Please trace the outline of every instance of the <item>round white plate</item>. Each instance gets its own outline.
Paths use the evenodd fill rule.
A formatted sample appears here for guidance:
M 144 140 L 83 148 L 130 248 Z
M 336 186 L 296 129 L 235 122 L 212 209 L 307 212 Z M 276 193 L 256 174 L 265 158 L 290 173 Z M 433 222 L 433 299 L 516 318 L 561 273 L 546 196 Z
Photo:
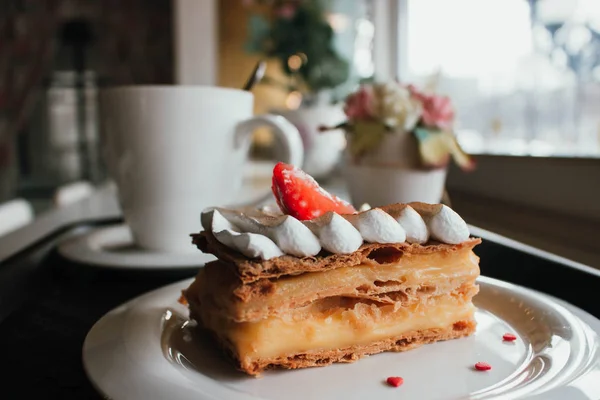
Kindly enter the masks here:
M 113 399 L 143 400 L 150 399 L 255 399 L 415 399 L 499 399 L 533 398 L 548 400 L 587 400 L 600 398 L 600 355 L 599 344 L 600 321 L 580 309 L 546 295 L 527 289 L 481 276 L 479 282 L 482 290 L 476 297 L 478 329 L 472 337 L 427 345 L 404 353 L 384 353 L 362 359 L 354 363 L 299 370 L 267 371 L 260 379 L 249 377 L 235 370 L 215 346 L 213 341 L 193 332 L 186 324 L 186 308 L 176 301 L 191 279 L 170 285 L 137 298 L 108 313 L 96 323 L 87 336 L 83 348 L 83 360 L 87 374 L 98 390 Z M 402 376 L 405 383 L 397 389 L 384 384 L 387 376 Z M 493 369 L 484 372 L 474 370 L 473 365 L 480 360 L 490 363 Z M 503 342 L 502 335 L 506 332 L 514 332 L 518 338 L 516 342 Z
M 187 253 L 164 253 L 146 250 L 136 246 L 129 228 L 124 224 L 120 224 L 99 228 L 67 240 L 58 245 L 58 251 L 64 257 L 74 262 L 102 267 L 118 269 L 154 269 L 177 268 L 197 268 L 208 262 L 215 260 L 214 256 L 202 253 L 199 249 L 195 251 L 190 241 L 191 252 Z
M 169 253 L 153 252 L 137 247 L 134 242 L 130 229 L 124 224 L 111 226 L 95 229 L 65 241 L 58 246 L 58 250 L 61 255 L 69 260 L 84 264 L 117 269 L 153 269 L 176 268 L 196 268 L 215 259 L 212 255 L 204 254 L 194 248 L 190 242 L 190 253 Z M 270 194 L 271 176 L 274 164 L 273 162 L 267 162 L 249 161 L 244 170 L 243 188 L 239 192 L 244 194 L 241 203 L 245 204 L 258 203 Z M 200 222 L 200 209 L 198 215 L 198 225 Z

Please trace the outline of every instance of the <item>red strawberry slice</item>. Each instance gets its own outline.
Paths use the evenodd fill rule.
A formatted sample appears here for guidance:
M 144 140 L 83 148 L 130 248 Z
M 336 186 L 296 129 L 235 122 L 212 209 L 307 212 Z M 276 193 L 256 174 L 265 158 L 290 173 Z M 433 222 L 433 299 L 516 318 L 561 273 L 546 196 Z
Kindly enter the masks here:
M 274 167 L 272 182 L 272 190 L 279 206 L 283 213 L 290 215 L 300 220 L 309 220 L 317 217 L 329 211 L 333 211 L 339 214 L 348 214 L 357 212 L 352 205 L 322 189 L 316 181 L 309 175 L 300 169 L 291 165 L 280 162 Z

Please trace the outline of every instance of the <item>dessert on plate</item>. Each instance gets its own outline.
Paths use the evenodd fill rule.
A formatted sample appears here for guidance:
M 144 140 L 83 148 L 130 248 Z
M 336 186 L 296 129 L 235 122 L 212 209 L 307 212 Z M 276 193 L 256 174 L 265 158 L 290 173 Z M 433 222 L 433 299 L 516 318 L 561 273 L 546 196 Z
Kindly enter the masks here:
M 269 368 L 299 368 L 328 365 L 337 362 L 353 362 L 364 356 L 385 351 L 404 351 L 429 343 L 468 336 L 475 331 L 473 296 L 478 292 L 479 260 L 472 250 L 481 240 L 470 237 L 468 227 L 459 215 L 445 205 L 420 203 L 398 204 L 356 212 L 351 205 L 325 191 L 309 176 L 297 168 L 279 162 L 273 172 L 273 192 L 279 206 L 259 209 L 209 209 L 202 213 L 202 232 L 191 236 L 201 251 L 214 254 L 218 258 L 200 270 L 194 282 L 184 292 L 192 319 L 197 320 L 199 328 L 210 331 L 241 370 L 253 376 Z

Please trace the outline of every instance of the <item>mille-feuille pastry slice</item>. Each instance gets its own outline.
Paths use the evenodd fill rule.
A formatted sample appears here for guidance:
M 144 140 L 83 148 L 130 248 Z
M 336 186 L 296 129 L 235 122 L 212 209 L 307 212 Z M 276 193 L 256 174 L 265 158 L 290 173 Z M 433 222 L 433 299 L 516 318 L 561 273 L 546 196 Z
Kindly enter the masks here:
M 276 168 L 274 172 L 274 192 L 284 214 L 278 215 L 258 211 L 213 209 L 203 214 L 204 231 L 194 236 L 194 241 L 202 251 L 213 253 L 219 259 L 201 270 L 195 281 L 185 292 L 192 318 L 198 321 L 200 327 L 210 330 L 243 371 L 253 375 L 272 367 L 298 368 L 353 361 L 365 355 L 391 350 L 398 351 L 410 349 L 422 344 L 470 335 L 475 329 L 474 308 L 471 299 L 477 293 L 478 259 L 471 249 L 481 240 L 470 238 L 465 222 L 446 206 L 421 204 L 395 205 L 348 215 L 348 205 L 326 193 L 298 170 L 284 166 L 285 175 Z M 295 192 L 284 185 L 304 186 L 303 191 L 314 188 L 312 193 Z M 296 217 L 319 215 L 302 222 Z M 306 203 L 297 214 L 294 204 Z M 344 214 L 335 213 L 341 203 Z M 324 197 L 314 202 L 315 193 Z

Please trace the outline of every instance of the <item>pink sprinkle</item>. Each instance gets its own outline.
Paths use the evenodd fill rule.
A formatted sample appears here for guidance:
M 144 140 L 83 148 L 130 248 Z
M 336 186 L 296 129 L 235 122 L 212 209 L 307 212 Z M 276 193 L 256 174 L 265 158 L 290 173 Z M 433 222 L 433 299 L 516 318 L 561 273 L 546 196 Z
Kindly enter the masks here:
M 503 336 L 503 340 L 505 341 L 509 341 L 511 342 L 516 340 L 517 339 L 516 335 L 515 335 L 511 333 L 505 333 Z
M 479 371 L 487 371 L 492 369 L 491 365 L 485 362 L 477 362 L 475 365 L 475 369 Z
M 387 384 L 394 387 L 398 387 L 402 385 L 404 381 L 402 377 L 388 377 L 386 380 Z

